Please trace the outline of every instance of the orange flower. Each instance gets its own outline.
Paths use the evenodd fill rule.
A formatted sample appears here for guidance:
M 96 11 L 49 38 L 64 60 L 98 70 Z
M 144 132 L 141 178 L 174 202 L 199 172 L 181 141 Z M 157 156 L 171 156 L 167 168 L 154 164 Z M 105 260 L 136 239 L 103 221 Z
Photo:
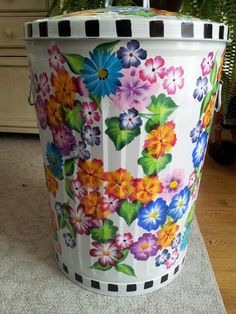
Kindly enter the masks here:
M 57 76 L 53 73 L 51 75 L 51 83 L 52 85 L 58 102 L 66 107 L 71 108 L 73 107 L 76 96 L 77 91 L 76 80 L 75 78 L 70 76 L 63 66 L 58 73 Z
M 146 205 L 148 203 L 156 198 L 158 194 L 162 192 L 163 188 L 162 183 L 158 180 L 158 176 L 146 176 L 142 179 L 134 179 L 133 182 L 135 189 L 131 196 L 131 200 L 136 201 L 138 201 Z
M 59 129 L 62 124 L 63 121 L 62 116 L 62 111 L 61 106 L 57 101 L 55 97 L 51 96 L 50 97 L 49 101 L 47 98 L 45 101 L 46 113 L 48 124 L 51 126 L 55 129 Z
M 218 67 L 217 80 L 219 82 L 220 82 L 222 70 L 224 61 L 224 57 L 225 55 L 226 49 L 225 49 L 221 57 L 219 69 Z
M 84 210 L 86 214 L 95 216 L 97 218 L 103 220 L 107 218 L 109 214 L 109 210 L 103 211 L 103 207 L 102 198 L 100 193 L 96 191 L 94 191 L 89 193 L 81 199 L 81 205 L 83 205 L 85 209 L 86 210 Z
M 100 188 L 102 186 L 103 174 L 103 162 L 100 160 L 94 159 L 92 160 L 87 160 L 83 161 L 79 159 L 78 164 L 81 170 L 77 172 L 77 177 L 80 181 L 82 185 L 88 188 L 91 188 L 95 190 Z
M 50 217 L 51 225 L 54 232 L 57 232 L 57 228 L 58 230 L 56 220 L 54 212 L 50 209 L 49 208 Z
M 56 197 L 56 193 L 58 188 L 58 183 L 53 175 L 49 166 L 44 166 L 46 181 L 49 192 L 51 192 L 52 193 L 54 197 Z
M 134 192 L 134 188 L 132 184 L 132 179 L 131 174 L 124 169 L 118 169 L 118 170 L 105 173 L 104 176 L 104 180 L 108 182 L 107 183 L 105 187 L 105 193 L 111 196 L 113 196 L 120 199 L 126 199 Z
M 161 248 L 162 249 L 171 245 L 172 242 L 175 237 L 179 227 L 176 223 L 171 222 L 167 222 L 164 227 L 156 233 L 157 235 L 157 246 L 158 244 Z
M 212 96 L 210 101 L 205 111 L 203 118 L 203 128 L 207 128 L 210 125 L 214 109 L 215 105 L 215 103 L 216 95 Z
M 167 152 L 175 145 L 176 141 L 176 135 L 174 130 L 175 126 L 174 122 L 172 122 L 174 121 L 168 122 L 162 126 L 159 126 L 153 129 L 147 136 L 147 140 L 145 141 L 144 148 L 146 148 L 148 153 L 154 157 L 157 158 L 164 155 Z

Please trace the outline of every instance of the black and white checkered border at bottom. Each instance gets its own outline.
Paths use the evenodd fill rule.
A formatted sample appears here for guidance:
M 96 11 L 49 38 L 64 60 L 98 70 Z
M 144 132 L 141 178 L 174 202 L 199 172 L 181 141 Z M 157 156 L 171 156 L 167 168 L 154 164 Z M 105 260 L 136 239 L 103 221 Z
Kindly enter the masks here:
M 96 280 L 82 275 L 77 273 L 71 269 L 61 261 L 56 253 L 55 254 L 56 260 L 59 267 L 64 274 L 72 281 L 76 284 L 82 287 L 91 291 L 97 292 L 102 294 L 116 296 L 120 296 L 139 295 L 155 291 L 168 284 L 175 279 L 182 269 L 186 260 L 186 256 L 183 257 L 179 264 L 178 264 L 167 273 L 162 276 L 150 280 L 132 283 L 117 283 L 117 284 L 101 281 Z

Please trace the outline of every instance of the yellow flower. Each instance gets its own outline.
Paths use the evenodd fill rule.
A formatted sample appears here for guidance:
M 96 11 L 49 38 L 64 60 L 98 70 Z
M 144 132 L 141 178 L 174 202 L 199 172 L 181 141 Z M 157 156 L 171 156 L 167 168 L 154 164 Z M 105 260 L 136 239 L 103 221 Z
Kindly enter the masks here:
M 81 199 L 81 203 L 84 207 L 85 208 L 84 210 L 86 214 L 95 216 L 97 218 L 103 220 L 108 217 L 109 213 L 110 213 L 109 210 L 103 211 L 103 207 L 102 198 L 100 193 L 96 191 L 94 191 L 89 193 Z
M 76 99 L 77 87 L 76 80 L 75 78 L 70 76 L 63 66 L 57 74 L 57 77 L 53 72 L 51 75 L 51 83 L 53 87 L 57 101 L 66 107 L 71 108 L 73 107 L 75 99 Z
M 77 173 L 78 178 L 83 186 L 94 189 L 94 190 L 98 189 L 102 186 L 103 174 L 103 162 L 100 160 L 94 159 L 92 160 L 88 160 L 82 161 L 81 159 L 78 163 L 78 164 L 81 170 Z
M 167 152 L 175 145 L 176 141 L 176 135 L 174 130 L 175 126 L 175 124 L 171 121 L 163 125 L 164 126 L 159 126 L 153 129 L 147 136 L 144 146 L 147 150 L 148 154 L 152 155 L 153 157 L 157 158 L 164 155 Z
M 46 99 L 45 102 L 46 111 L 47 121 L 49 125 L 50 126 L 57 130 L 58 129 L 59 129 L 62 124 L 63 120 L 62 115 L 62 111 L 61 106 L 57 101 L 55 97 L 51 96 L 50 95 L 50 100 Z
M 152 200 L 156 199 L 158 194 L 162 192 L 163 188 L 163 187 L 160 181 L 157 176 L 146 176 L 142 179 L 135 179 L 133 180 L 133 184 L 135 189 L 130 198 L 134 201 L 138 201 L 144 204 L 145 205 L 151 201 Z
M 49 192 L 51 192 L 55 198 L 56 194 L 56 193 L 58 189 L 58 183 L 53 175 L 49 166 L 44 166 L 46 181 Z
M 159 230 L 156 234 L 157 236 L 157 246 L 158 244 L 161 248 L 162 249 L 171 245 L 172 242 L 175 237 L 179 227 L 176 223 L 170 222 L 169 222 L 164 225 L 163 229 Z
M 216 94 L 215 96 L 214 94 L 211 98 L 211 99 L 205 111 L 203 118 L 203 128 L 207 128 L 210 125 L 214 109 L 215 105 Z

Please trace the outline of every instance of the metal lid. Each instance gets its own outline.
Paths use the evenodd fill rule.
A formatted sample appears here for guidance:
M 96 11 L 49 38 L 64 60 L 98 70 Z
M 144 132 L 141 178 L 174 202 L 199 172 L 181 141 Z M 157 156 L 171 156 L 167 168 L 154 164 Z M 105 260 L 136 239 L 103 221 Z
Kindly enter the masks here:
M 194 40 L 229 41 L 229 31 L 227 26 L 223 24 L 214 22 L 207 20 L 202 20 L 187 16 L 183 16 L 177 13 L 141 7 L 109 7 L 107 8 L 94 10 L 82 11 L 55 17 L 37 20 L 31 23 L 25 23 L 25 40 L 46 39 L 53 39 L 96 38 L 108 39 L 119 38 L 153 39 L 176 40 Z

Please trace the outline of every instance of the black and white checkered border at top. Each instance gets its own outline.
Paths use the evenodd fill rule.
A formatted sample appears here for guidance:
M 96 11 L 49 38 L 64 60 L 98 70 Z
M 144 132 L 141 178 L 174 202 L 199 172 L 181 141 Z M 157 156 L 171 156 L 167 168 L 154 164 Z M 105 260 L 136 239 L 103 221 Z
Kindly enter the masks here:
M 129 295 L 136 295 L 154 291 L 169 283 L 179 274 L 181 270 L 184 265 L 186 257 L 183 257 L 182 261 L 178 264 L 169 272 L 160 277 L 145 281 L 136 283 L 127 283 L 117 284 L 100 281 L 92 279 L 75 272 L 66 265 L 61 260 L 55 252 L 56 259 L 59 267 L 66 276 L 75 283 L 81 286 L 90 290 L 98 292 L 103 294 L 107 294 L 120 296 Z
M 137 19 L 131 20 L 133 19 L 124 18 L 126 19 L 114 20 L 105 20 L 93 19 L 77 21 L 65 19 L 59 20 L 39 20 L 32 23 L 25 23 L 25 39 L 70 38 L 120 38 L 133 38 L 166 39 L 175 40 L 179 39 L 186 40 L 208 40 L 225 41 L 229 40 L 229 30 L 227 26 L 218 23 L 186 20 L 166 20 L 158 19 L 152 20 L 148 19 L 141 22 Z

